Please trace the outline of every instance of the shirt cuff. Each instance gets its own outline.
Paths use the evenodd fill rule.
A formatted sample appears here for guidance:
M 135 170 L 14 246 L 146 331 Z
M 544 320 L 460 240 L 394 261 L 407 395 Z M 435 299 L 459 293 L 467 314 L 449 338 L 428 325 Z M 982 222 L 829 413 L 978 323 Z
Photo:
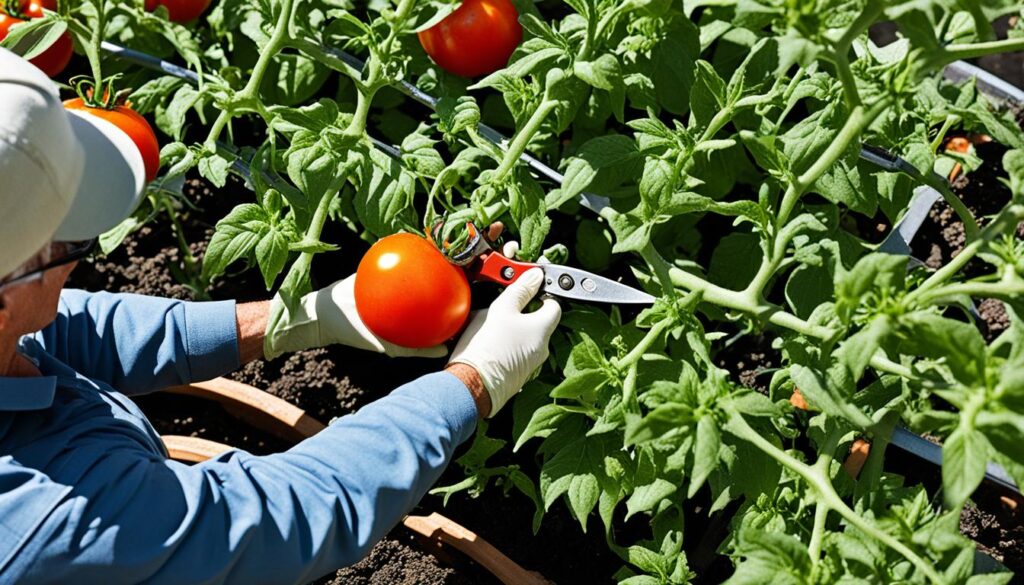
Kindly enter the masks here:
M 237 335 L 236 304 L 234 300 L 204 302 L 184 302 L 186 337 L 186 351 L 192 382 L 205 381 L 237 369 L 240 365 L 240 359 Z
M 460 444 L 471 437 L 477 426 L 478 412 L 476 404 L 468 388 L 458 377 L 446 372 L 439 372 L 426 375 L 397 389 L 392 393 L 413 397 L 435 407 L 453 431 L 456 444 Z

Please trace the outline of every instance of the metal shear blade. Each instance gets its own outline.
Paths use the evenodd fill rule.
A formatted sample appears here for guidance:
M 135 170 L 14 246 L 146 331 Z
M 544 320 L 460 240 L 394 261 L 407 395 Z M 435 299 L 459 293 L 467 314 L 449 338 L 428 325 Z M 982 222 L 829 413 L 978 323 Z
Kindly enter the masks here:
M 539 264 L 545 274 L 544 291 L 550 294 L 574 300 L 619 304 L 653 304 L 656 300 L 654 296 L 629 286 L 583 270 L 555 264 Z

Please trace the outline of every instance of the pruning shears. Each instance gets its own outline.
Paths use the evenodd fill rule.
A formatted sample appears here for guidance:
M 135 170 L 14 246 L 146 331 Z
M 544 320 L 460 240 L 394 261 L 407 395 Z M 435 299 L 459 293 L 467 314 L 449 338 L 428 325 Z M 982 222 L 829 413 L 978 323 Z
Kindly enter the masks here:
M 472 281 L 488 281 L 507 286 L 515 281 L 528 270 L 539 266 L 544 272 L 545 278 L 542 291 L 548 294 L 578 301 L 620 304 L 653 304 L 656 298 L 646 292 L 585 270 L 551 263 L 536 263 L 517 261 L 504 256 L 482 230 L 469 222 L 470 240 L 462 251 L 446 256 L 450 262 L 465 269 L 468 278 Z M 439 229 L 440 223 L 435 229 L 435 233 Z

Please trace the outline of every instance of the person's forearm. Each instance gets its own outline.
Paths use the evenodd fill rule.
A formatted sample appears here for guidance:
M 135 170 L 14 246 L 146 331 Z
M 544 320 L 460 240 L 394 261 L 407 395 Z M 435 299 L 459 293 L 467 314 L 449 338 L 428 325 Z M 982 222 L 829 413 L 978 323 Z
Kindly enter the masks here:
M 445 371 L 453 375 L 461 381 L 469 391 L 476 405 L 479 417 L 482 418 L 489 416 L 492 407 L 490 397 L 478 372 L 472 367 L 465 364 L 456 363 L 447 366 Z
M 262 301 L 240 304 L 236 305 L 236 318 L 238 333 L 238 342 L 240 361 L 244 364 L 263 357 L 263 343 L 269 315 L 270 301 Z M 487 417 L 491 409 L 490 398 L 477 371 L 473 368 L 464 364 L 451 364 L 445 370 L 464 383 L 475 403 L 480 417 Z
M 264 357 L 263 346 L 265 333 L 269 317 L 270 301 L 258 301 L 236 305 L 236 319 L 238 339 L 239 358 L 242 364 Z

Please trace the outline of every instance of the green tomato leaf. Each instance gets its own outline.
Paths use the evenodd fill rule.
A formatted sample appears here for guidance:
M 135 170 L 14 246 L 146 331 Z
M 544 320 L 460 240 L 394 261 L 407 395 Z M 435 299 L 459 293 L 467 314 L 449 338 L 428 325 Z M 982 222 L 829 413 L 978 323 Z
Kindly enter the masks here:
M 424 126 L 414 133 L 408 135 L 403 141 L 400 148 L 402 161 L 408 169 L 417 174 L 431 178 L 436 177 L 445 169 L 445 163 L 441 155 L 434 147 L 437 142 L 431 139 L 424 134 L 429 128 Z
M 518 451 L 522 445 L 532 438 L 537 437 L 545 438 L 551 434 L 559 425 L 564 420 L 573 415 L 563 407 L 556 404 L 545 404 L 537 409 L 533 414 L 526 426 L 522 434 L 518 438 L 513 450 Z
M 289 238 L 280 229 L 272 228 L 267 230 L 265 234 L 260 240 L 255 249 L 256 259 L 264 279 L 267 290 L 271 290 L 276 279 L 283 269 L 287 260 L 289 251 Z
M 412 198 L 415 191 L 415 176 L 403 168 L 399 162 L 374 149 L 368 161 L 363 165 L 360 182 L 355 197 L 355 208 L 360 221 L 370 232 L 379 237 L 395 233 L 405 224 L 416 225 L 420 223 L 411 217 L 414 212 L 411 207 Z
M 35 18 L 12 25 L 6 35 L 0 42 L 0 46 L 6 48 L 28 60 L 37 57 L 54 44 L 67 30 L 67 24 L 63 19 L 47 16 L 42 18 Z
M 461 96 L 457 98 L 444 97 L 439 100 L 437 106 L 437 113 L 439 121 L 438 127 L 447 137 L 451 138 L 467 129 L 476 129 L 480 122 L 480 110 L 475 99 L 471 96 Z
M 575 198 L 595 183 L 616 183 L 618 175 L 629 174 L 639 168 L 640 155 L 635 141 L 623 135 L 608 135 L 595 138 L 585 143 L 569 162 L 565 172 L 561 188 L 550 193 L 545 203 L 548 209 L 554 209 Z
M 706 414 L 699 419 L 697 425 L 696 440 L 694 452 L 694 464 L 687 494 L 687 498 L 693 498 L 712 472 L 718 467 L 719 459 L 719 452 L 721 445 L 721 435 L 717 422 L 713 416 Z
M 995 450 L 1018 464 L 1024 465 L 1024 414 L 1011 411 L 992 412 L 982 411 L 977 416 L 975 423 L 978 430 L 983 433 Z
M 844 418 L 857 427 L 862 429 L 872 426 L 872 420 L 854 405 L 848 402 L 849 398 L 848 393 L 834 383 L 813 370 L 802 365 L 794 364 L 790 369 L 791 378 L 811 406 L 827 414 Z
M 663 478 L 655 478 L 652 482 L 647 484 L 636 487 L 626 502 L 627 512 L 624 520 L 629 520 L 632 516 L 638 513 L 644 513 L 653 511 L 663 500 L 672 496 L 677 490 L 677 486 Z
M 578 60 L 574 62 L 573 69 L 575 75 L 592 87 L 608 91 L 612 91 L 623 86 L 621 68 L 618 61 L 614 55 L 605 53 L 593 61 L 584 61 Z
M 968 387 L 983 385 L 985 380 L 986 352 L 985 342 L 977 328 L 971 324 L 944 318 L 936 314 L 927 312 L 917 312 L 902 317 L 899 322 L 902 340 L 901 351 L 928 358 L 943 360 L 957 380 Z
M 695 78 L 690 93 L 690 99 L 691 115 L 696 126 L 700 128 L 707 127 L 714 116 L 726 106 L 726 83 L 718 74 L 710 63 L 699 59 L 696 63 Z
M 203 260 L 202 275 L 204 280 L 208 281 L 224 272 L 229 265 L 238 260 L 249 255 L 256 247 L 270 227 L 270 221 L 262 207 L 255 204 L 243 204 L 236 207 L 224 218 L 217 223 Z
M 228 175 L 234 161 L 233 157 L 229 158 L 218 152 L 213 154 L 205 153 L 198 160 L 198 169 L 201 175 L 208 180 L 215 186 L 222 189 L 226 184 Z
M 551 504 L 563 494 L 567 496 L 571 508 L 585 533 L 588 516 L 600 498 L 600 480 L 604 478 L 604 458 L 611 446 L 607 434 L 591 437 L 579 437 L 555 453 L 553 457 L 544 464 L 541 470 L 540 489 L 546 510 L 550 508 Z
M 508 192 L 510 200 L 509 210 L 519 235 L 520 248 L 517 257 L 526 260 L 534 260 L 540 256 L 546 238 L 551 226 L 551 221 L 546 214 L 547 209 L 544 203 L 544 191 L 536 181 L 529 174 L 525 168 L 519 168 L 516 172 L 517 181 L 510 183 Z
M 854 380 L 859 380 L 869 363 L 893 329 L 892 324 L 888 316 L 883 314 L 876 317 L 866 326 L 858 332 L 841 343 L 840 347 L 833 355 L 848 367 L 853 376 Z
M 331 70 L 312 59 L 299 53 L 282 53 L 276 55 L 269 65 L 260 85 L 260 95 L 269 103 L 290 106 L 304 103 L 314 96 L 330 76 Z
M 591 403 L 596 400 L 597 392 L 609 382 L 607 375 L 602 370 L 587 370 L 567 377 L 552 390 L 551 397 L 558 399 L 572 399 L 584 402 Z
M 949 508 L 959 508 L 980 484 L 984 476 L 991 449 L 990 443 L 980 431 L 960 426 L 944 442 L 942 451 L 943 457 L 942 472 L 944 501 Z
M 812 581 L 812 566 L 806 545 L 794 536 L 779 532 L 771 532 L 749 528 L 741 532 L 736 553 L 741 559 L 733 574 L 724 584 L 729 585 L 762 585 L 766 583 L 790 584 L 807 583 Z

